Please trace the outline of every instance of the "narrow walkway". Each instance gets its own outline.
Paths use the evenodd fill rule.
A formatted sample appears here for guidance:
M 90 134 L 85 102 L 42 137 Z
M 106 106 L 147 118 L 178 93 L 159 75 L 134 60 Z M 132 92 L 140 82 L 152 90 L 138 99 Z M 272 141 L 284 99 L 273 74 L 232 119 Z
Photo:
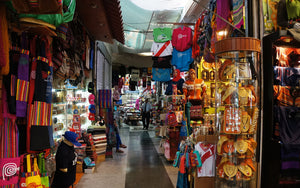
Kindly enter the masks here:
M 160 158 L 159 154 L 157 152 L 147 131 L 140 131 L 136 132 L 130 132 L 129 137 L 128 158 L 126 179 L 125 188 L 134 188 L 138 187 L 149 188 L 172 188 L 173 185 Z
M 84 174 L 80 181 L 76 186 L 76 188 L 96 187 L 119 188 L 135 188 L 139 187 L 144 188 L 170 188 L 175 187 L 177 178 L 178 169 L 174 168 L 159 152 L 159 138 L 155 138 L 155 134 L 153 130 L 145 131 L 142 130 L 142 126 L 129 126 L 124 124 L 120 131 L 122 142 L 129 147 L 124 149 L 124 153 L 116 153 L 114 147 L 113 152 L 113 158 L 109 158 L 97 165 L 94 173 L 90 174 Z

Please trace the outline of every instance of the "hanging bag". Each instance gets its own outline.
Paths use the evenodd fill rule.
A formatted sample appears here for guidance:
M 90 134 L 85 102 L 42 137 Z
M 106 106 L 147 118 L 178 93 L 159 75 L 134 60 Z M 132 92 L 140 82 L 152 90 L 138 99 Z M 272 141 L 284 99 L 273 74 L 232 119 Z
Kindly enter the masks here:
M 26 188 L 26 179 L 25 164 L 25 160 L 24 160 L 26 156 L 26 154 L 24 154 L 20 156 L 20 172 L 19 183 L 19 187 L 22 188 Z
M 41 179 L 39 173 L 39 171 L 37 163 L 37 158 L 34 158 L 34 164 L 33 162 L 34 171 L 31 171 L 31 156 L 29 155 L 26 156 L 27 165 L 27 169 L 26 184 L 27 188 L 43 188 L 42 184 L 41 183 Z
M 50 186 L 48 173 L 45 168 L 45 161 L 44 154 L 42 153 L 40 153 L 38 157 L 38 161 L 41 177 L 41 183 L 43 187 L 44 188 L 49 188 Z
M 16 184 L 18 183 L 20 164 L 20 158 L 18 157 L 14 158 L 4 158 L 0 159 L 0 168 L 1 172 L 0 177 L 0 186 L 8 185 L 12 184 Z

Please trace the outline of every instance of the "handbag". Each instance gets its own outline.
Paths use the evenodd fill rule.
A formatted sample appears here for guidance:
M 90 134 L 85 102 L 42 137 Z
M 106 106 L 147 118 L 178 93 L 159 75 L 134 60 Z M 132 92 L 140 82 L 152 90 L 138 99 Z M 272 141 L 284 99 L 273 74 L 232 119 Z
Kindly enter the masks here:
M 31 168 L 31 162 L 30 155 L 27 155 L 26 158 L 27 163 L 27 167 L 26 184 L 27 188 L 43 188 L 42 184 L 41 183 L 41 178 L 39 172 L 37 161 L 37 158 L 34 158 L 34 162 L 33 164 L 34 170 L 32 173 Z
M 19 174 L 20 164 L 20 157 L 17 157 L 13 158 L 4 158 L 0 159 L 0 168 L 1 172 L 0 177 L 0 185 L 1 187 L 5 185 L 16 184 L 18 183 Z
M 45 159 L 43 153 L 40 153 L 38 156 L 38 161 L 41 177 L 41 183 L 43 187 L 44 188 L 49 188 L 50 186 L 49 178 L 48 173 L 45 168 Z
M 24 159 L 26 155 L 27 154 L 24 154 L 20 156 L 20 171 L 19 186 L 21 188 L 26 188 L 26 174 L 24 166 L 25 166 L 24 163 L 25 165 Z

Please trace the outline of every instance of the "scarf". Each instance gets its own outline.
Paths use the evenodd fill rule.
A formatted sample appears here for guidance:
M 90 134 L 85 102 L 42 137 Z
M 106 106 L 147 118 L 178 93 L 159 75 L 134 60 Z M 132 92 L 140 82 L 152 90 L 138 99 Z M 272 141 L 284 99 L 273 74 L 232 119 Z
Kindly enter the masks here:
M 177 76 L 172 79 L 172 81 L 176 82 L 180 80 L 181 78 L 180 74 L 180 70 L 179 69 L 175 69 L 176 73 L 177 71 Z

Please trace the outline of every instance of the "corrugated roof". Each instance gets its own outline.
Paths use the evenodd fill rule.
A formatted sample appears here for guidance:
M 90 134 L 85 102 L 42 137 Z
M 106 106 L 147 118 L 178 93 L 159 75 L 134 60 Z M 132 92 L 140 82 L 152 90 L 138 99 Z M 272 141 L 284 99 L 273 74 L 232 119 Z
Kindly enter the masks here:
M 110 26 L 113 37 L 115 39 L 121 43 L 124 44 L 124 36 L 123 21 L 122 17 L 121 8 L 119 0 L 104 0 L 104 5 L 106 12 L 108 23 Z
M 99 40 L 104 42 L 113 43 L 113 39 L 115 39 L 124 45 L 124 34 L 122 16 L 121 11 L 120 4 L 119 0 L 77 0 L 77 8 L 80 17 L 83 23 L 87 28 L 90 34 L 93 35 L 96 40 Z

